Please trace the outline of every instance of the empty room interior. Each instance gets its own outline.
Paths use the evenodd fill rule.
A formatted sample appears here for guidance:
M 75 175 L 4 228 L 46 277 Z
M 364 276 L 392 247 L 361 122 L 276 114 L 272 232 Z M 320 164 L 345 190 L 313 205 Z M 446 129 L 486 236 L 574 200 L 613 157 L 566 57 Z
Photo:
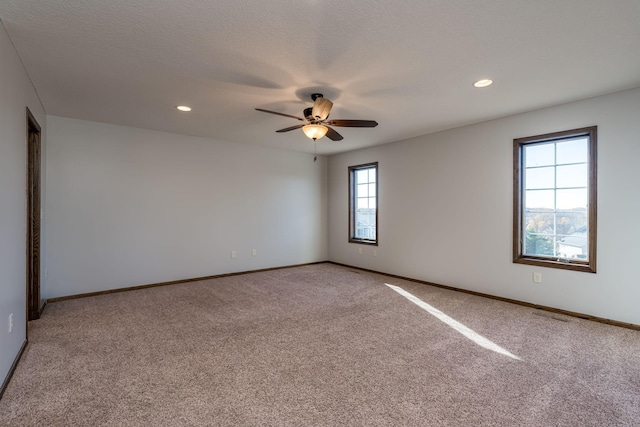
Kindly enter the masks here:
M 640 4 L 639 0 L 489 1 L 193 1 L 2 0 L 0 10 L 0 426 L 37 425 L 638 425 L 640 418 L 640 281 L 634 267 L 640 252 Z

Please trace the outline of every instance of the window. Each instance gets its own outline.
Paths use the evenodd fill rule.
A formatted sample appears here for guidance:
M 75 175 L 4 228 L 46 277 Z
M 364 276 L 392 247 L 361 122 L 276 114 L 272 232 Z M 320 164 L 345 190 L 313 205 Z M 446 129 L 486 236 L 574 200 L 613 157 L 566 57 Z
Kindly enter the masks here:
M 377 174 L 378 162 L 349 167 L 349 216 L 350 220 L 349 239 L 350 242 L 377 245 Z
M 524 138 L 514 139 L 514 262 L 518 263 L 592 272 L 596 272 L 596 157 L 596 140 L 597 126 Z

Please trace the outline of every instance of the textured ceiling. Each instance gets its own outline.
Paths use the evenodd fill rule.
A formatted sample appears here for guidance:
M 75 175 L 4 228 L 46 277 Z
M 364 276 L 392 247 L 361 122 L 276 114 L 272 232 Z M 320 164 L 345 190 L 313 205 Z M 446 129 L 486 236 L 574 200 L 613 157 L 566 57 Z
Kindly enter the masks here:
M 26 67 L 48 114 L 253 144 L 312 152 L 314 144 L 298 130 L 278 135 L 275 130 L 299 123 L 294 120 L 253 110 L 257 107 L 299 116 L 311 104 L 310 93 L 320 91 L 335 104 L 330 118 L 378 120 L 379 126 L 373 129 L 337 128 L 346 138 L 342 141 L 319 140 L 317 152 L 329 154 L 392 141 L 624 89 L 640 86 L 640 0 L 408 0 L 404 1 L 346 0 L 1 0 L 0 17 Z M 492 78 L 495 85 L 476 90 L 471 83 L 481 78 Z M 193 107 L 192 113 L 179 113 L 173 106 L 183 104 Z

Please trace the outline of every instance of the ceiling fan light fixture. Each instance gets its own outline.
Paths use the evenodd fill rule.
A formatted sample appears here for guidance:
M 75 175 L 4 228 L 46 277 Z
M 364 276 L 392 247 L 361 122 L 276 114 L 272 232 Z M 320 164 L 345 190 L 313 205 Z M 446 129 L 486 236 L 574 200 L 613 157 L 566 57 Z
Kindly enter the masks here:
M 329 129 L 325 126 L 317 124 L 308 124 L 304 126 L 303 125 L 302 129 L 306 136 L 314 141 L 321 138 L 325 136 Z
M 292 126 L 281 129 L 275 131 L 281 133 L 301 129 L 307 137 L 315 141 L 325 136 L 332 141 L 339 141 L 343 140 L 343 136 L 332 127 L 335 126 L 340 127 L 373 128 L 379 124 L 373 120 L 336 119 L 326 120 L 333 104 L 331 101 L 324 99 L 322 94 L 318 93 L 314 93 L 310 95 L 314 103 L 313 107 L 303 109 L 303 117 L 300 117 L 292 115 L 260 108 L 254 110 L 295 119 L 304 123 Z
M 325 98 L 319 97 L 315 99 L 313 107 L 312 112 L 313 117 L 318 120 L 325 120 L 329 116 L 333 103 L 329 100 Z

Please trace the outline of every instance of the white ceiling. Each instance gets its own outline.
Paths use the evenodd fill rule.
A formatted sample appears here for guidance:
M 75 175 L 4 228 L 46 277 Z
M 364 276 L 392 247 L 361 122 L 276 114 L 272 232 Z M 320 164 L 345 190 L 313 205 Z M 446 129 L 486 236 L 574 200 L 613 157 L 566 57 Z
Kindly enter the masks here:
M 640 86 L 640 0 L 239 0 L 1 0 L 0 17 L 26 67 L 48 114 L 253 144 L 312 152 L 314 144 L 299 130 L 277 135 L 274 130 L 298 124 L 296 120 L 255 111 L 256 106 L 302 117 L 302 109 L 311 105 L 310 93 L 319 91 L 334 102 L 331 118 L 378 120 L 379 126 L 373 129 L 336 128 L 346 139 L 336 143 L 325 138 L 318 142 L 318 152 L 328 154 L 384 143 L 583 98 Z M 496 83 L 485 89 L 474 88 L 471 83 L 482 78 L 492 78 Z M 192 113 L 179 113 L 174 107 L 182 103 L 193 107 Z

